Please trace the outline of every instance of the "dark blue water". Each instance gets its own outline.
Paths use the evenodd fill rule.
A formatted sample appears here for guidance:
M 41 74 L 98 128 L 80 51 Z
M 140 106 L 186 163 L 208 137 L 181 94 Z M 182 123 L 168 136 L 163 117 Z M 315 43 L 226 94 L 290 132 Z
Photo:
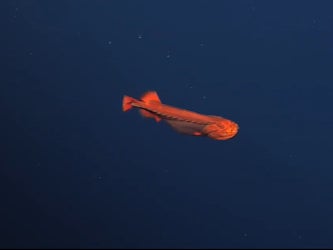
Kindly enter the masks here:
M 333 162 L 332 158 L 333 120 L 333 1 L 191 1 L 21 0 L 3 0 L 0 4 L 1 23 L 0 58 L 1 155 L 0 182 L 0 247 L 75 247 L 194 248 L 333 247 Z M 121 102 L 124 94 L 138 98 L 147 90 L 156 90 L 163 102 L 202 113 L 223 116 L 236 121 L 240 127 L 239 134 L 232 140 L 220 141 L 177 134 L 165 124 L 142 118 L 136 111 L 122 113 Z

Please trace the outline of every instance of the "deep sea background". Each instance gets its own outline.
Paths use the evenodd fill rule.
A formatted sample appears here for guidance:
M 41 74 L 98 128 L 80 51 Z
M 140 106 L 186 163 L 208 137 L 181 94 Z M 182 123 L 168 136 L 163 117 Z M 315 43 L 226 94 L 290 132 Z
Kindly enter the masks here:
M 321 0 L 302 1 L 208 0 L 155 1 L 139 0 L 1 0 L 0 5 L 1 22 L 0 59 L 1 160 L 0 165 L 0 247 L 143 248 L 222 248 L 333 247 L 333 11 L 333 2 Z M 236 121 L 240 127 L 239 133 L 233 140 L 223 141 L 180 135 L 165 124 L 142 118 L 136 110 L 125 113 L 120 110 L 123 94 L 138 98 L 148 90 L 156 90 L 162 101 L 168 104 L 206 114 L 220 115 Z

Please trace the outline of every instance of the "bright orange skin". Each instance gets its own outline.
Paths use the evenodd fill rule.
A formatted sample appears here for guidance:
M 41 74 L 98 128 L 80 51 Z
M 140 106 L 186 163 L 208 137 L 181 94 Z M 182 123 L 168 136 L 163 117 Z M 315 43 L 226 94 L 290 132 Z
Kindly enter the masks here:
M 164 120 L 178 132 L 190 135 L 199 136 L 207 136 L 215 140 L 227 140 L 233 138 L 238 133 L 239 127 L 237 123 L 219 116 L 205 115 L 194 112 L 184 109 L 182 109 L 161 103 L 156 92 L 152 91 L 147 93 L 139 100 L 124 95 L 123 102 L 123 111 L 127 111 L 133 107 L 139 108 L 143 116 L 154 119 L 158 122 Z

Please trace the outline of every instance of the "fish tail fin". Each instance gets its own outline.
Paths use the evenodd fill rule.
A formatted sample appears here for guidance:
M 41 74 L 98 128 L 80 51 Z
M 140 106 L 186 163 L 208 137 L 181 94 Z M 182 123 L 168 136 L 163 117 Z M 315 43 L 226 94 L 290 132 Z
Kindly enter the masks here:
M 161 103 L 161 101 L 156 91 L 150 91 L 146 92 L 146 93 L 142 95 L 141 100 L 146 103 L 154 102 Z
M 128 111 L 133 108 L 133 107 L 132 103 L 136 102 L 136 99 L 133 98 L 125 95 L 123 98 L 122 106 L 122 110 L 125 112 Z

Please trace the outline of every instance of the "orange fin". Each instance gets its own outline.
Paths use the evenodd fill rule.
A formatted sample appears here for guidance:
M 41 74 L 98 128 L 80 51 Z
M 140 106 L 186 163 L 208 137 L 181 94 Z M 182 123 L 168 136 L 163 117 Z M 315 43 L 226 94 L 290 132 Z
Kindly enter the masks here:
M 148 91 L 150 92 L 146 92 L 141 98 L 142 101 L 146 103 L 154 102 L 161 103 L 161 101 L 157 93 L 158 92 L 152 91 Z
M 133 98 L 125 95 L 123 98 L 122 106 L 122 110 L 125 112 L 131 109 L 132 109 L 133 106 L 132 105 L 133 102 L 136 102 L 136 99 Z
M 153 113 L 143 109 L 139 109 L 141 110 L 139 111 L 142 116 L 147 118 L 151 118 L 155 119 L 156 122 L 160 122 L 161 120 L 161 118 Z

